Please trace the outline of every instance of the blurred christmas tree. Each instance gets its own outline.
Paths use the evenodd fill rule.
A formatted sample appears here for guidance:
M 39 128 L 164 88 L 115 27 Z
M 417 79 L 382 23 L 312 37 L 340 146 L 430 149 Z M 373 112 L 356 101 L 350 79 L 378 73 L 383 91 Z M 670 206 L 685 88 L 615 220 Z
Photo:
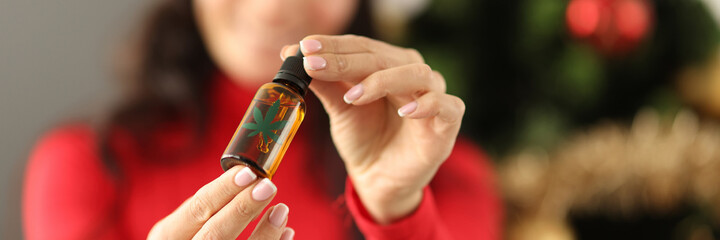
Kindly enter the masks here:
M 466 101 L 467 109 L 462 131 L 480 142 L 496 159 L 514 149 L 526 146 L 552 147 L 572 131 L 595 124 L 606 119 L 629 121 L 642 106 L 651 106 L 664 113 L 673 115 L 680 105 L 674 86 L 674 80 L 681 67 L 706 60 L 715 53 L 720 39 L 720 33 L 705 4 L 698 0 L 514 0 L 494 1 L 445 0 L 432 2 L 429 10 L 412 23 L 407 41 L 422 52 L 430 65 L 443 73 L 448 81 L 448 92 L 461 96 Z

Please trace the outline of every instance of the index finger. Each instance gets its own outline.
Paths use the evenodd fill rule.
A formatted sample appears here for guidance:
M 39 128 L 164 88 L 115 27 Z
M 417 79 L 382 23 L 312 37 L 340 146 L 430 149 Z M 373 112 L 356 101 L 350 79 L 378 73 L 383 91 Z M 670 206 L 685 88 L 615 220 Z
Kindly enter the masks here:
M 338 54 L 367 53 L 386 50 L 392 46 L 385 43 L 362 36 L 348 34 L 346 35 L 311 35 L 304 38 L 300 43 L 302 53 L 306 55 L 329 53 Z
M 208 220 L 192 239 L 235 239 L 242 232 L 243 232 L 249 223 L 254 220 L 269 203 L 277 192 L 277 188 L 269 179 L 265 178 L 255 184 L 252 190 L 248 189 L 240 193 Z
M 420 63 L 424 63 L 424 59 L 420 53 L 413 49 L 409 49 L 396 46 L 377 40 L 362 36 L 354 35 L 311 35 L 304 38 L 300 43 L 300 48 L 305 56 L 324 54 L 348 54 L 369 53 L 381 57 L 387 57 L 402 58 L 407 62 Z
M 298 48 L 302 51 L 303 55 L 307 56 L 321 54 L 347 54 L 368 53 L 384 55 L 401 56 L 411 62 L 424 63 L 424 59 L 420 53 L 414 49 L 407 49 L 391 45 L 384 42 L 362 36 L 354 35 L 341 35 L 337 36 L 323 35 L 310 35 L 301 40 L 299 44 L 287 45 L 282 48 L 280 54 L 282 61 L 287 57 L 295 54 Z
M 190 198 L 186 201 L 166 219 L 164 223 L 166 227 L 165 232 L 173 236 L 167 236 L 172 239 L 189 239 L 199 231 L 206 221 L 227 204 L 249 185 L 258 178 L 248 167 L 235 166 L 211 182 L 201 188 Z
M 328 54 L 326 53 L 336 54 L 371 53 L 388 49 L 393 47 L 385 43 L 362 36 L 349 34 L 345 35 L 313 35 L 307 36 L 297 44 L 289 45 L 285 46 L 281 51 L 281 58 L 283 61 L 286 57 L 295 55 L 298 48 L 302 51 L 303 55 L 307 56 L 319 54 Z

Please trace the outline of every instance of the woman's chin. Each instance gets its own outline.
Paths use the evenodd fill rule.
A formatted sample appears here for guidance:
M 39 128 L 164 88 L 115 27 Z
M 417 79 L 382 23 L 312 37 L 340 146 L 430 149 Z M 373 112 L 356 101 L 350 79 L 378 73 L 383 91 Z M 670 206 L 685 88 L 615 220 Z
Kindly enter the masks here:
M 239 84 L 243 86 L 254 86 L 270 82 L 277 72 L 282 63 L 280 56 L 280 51 L 283 46 L 271 46 L 268 44 L 263 44 L 253 43 L 255 44 L 244 43 L 242 49 L 234 49 L 234 51 L 228 51 L 221 53 L 219 64 L 226 74 Z M 234 52 L 234 55 L 229 53 Z
M 237 84 L 244 87 L 258 87 L 263 84 L 271 81 L 274 76 L 279 68 L 281 63 L 278 56 L 277 63 L 263 63 L 263 61 L 259 61 L 254 63 L 248 63 L 240 64 L 236 65 L 231 68 L 226 68 L 224 72 Z M 248 67 L 241 67 L 246 66 Z

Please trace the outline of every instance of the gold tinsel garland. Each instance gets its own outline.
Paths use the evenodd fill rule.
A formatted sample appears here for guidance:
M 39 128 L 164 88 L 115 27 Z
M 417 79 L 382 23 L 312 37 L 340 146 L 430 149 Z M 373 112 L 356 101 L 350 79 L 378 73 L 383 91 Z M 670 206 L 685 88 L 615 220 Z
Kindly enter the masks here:
M 606 124 L 571 138 L 550 155 L 541 150 L 527 150 L 506 160 L 500 169 L 501 182 L 508 207 L 508 239 L 573 239 L 572 231 L 566 221 L 569 212 L 595 214 L 599 213 L 628 218 L 641 211 L 663 213 L 670 211 L 682 203 L 687 203 L 703 206 L 718 206 L 713 208 L 715 218 L 720 220 L 720 125 L 709 122 L 701 123 L 696 115 L 688 111 L 680 111 L 671 123 L 665 125 L 656 113 L 647 109 L 638 114 L 630 128 L 620 124 Z

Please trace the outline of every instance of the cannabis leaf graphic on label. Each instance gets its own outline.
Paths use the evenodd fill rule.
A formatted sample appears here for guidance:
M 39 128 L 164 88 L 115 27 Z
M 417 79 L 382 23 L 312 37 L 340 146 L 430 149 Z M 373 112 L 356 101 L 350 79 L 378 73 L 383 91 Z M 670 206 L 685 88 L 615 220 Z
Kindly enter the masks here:
M 246 123 L 242 125 L 242 127 L 251 130 L 255 130 L 247 136 L 250 137 L 260 134 L 260 141 L 258 147 L 261 151 L 266 152 L 268 151 L 267 146 L 263 150 L 262 146 L 264 141 L 268 146 L 271 139 L 276 142 L 278 141 L 278 135 L 273 131 L 281 129 L 287 122 L 287 120 L 281 121 L 272 122 L 278 112 L 280 104 L 280 100 L 276 100 L 268 110 L 264 117 L 263 117 L 260 109 L 255 105 L 253 112 L 253 116 L 255 123 Z

